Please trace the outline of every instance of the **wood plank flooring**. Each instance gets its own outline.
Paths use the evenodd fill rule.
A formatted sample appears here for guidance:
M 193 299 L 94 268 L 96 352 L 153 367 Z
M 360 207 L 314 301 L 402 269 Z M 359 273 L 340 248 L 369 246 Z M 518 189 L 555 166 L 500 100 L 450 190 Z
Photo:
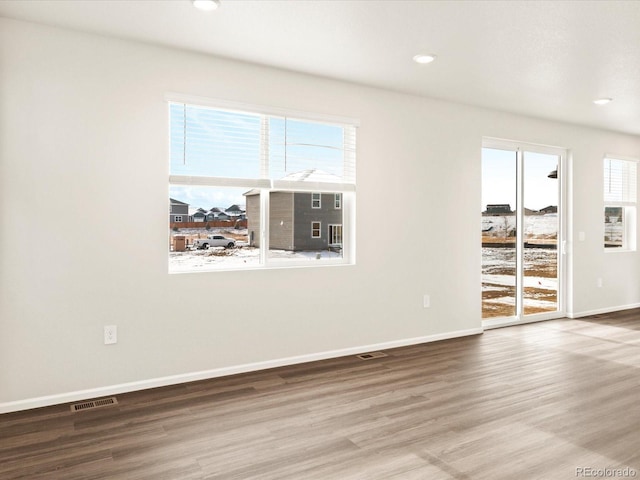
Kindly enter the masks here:
M 482 335 L 390 350 L 387 357 L 362 361 L 354 356 L 120 395 L 116 405 L 71 414 L 68 404 L 0 416 L 0 479 L 127 479 L 240 479 L 432 480 L 571 479 L 597 469 L 623 469 L 640 479 L 640 309 L 574 320 L 566 319 L 487 331 Z

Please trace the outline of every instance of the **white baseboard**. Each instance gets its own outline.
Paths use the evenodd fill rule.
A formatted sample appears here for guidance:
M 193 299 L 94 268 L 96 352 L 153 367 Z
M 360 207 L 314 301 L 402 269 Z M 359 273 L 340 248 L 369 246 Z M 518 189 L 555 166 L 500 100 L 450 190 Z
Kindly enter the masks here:
M 640 308 L 640 303 L 635 303 L 637 304 L 633 304 L 622 306 L 618 306 L 610 307 L 588 311 L 567 313 L 567 317 L 572 319 L 579 318 L 587 316 L 610 313 L 620 311 L 638 308 Z
M 284 358 L 235 366 L 169 376 L 96 388 L 58 394 L 10 402 L 0 403 L 0 414 L 66 403 L 141 390 L 215 378 L 290 365 L 298 364 L 374 351 L 413 345 L 479 334 L 484 333 L 482 328 L 470 329 L 380 343 L 369 345 Z

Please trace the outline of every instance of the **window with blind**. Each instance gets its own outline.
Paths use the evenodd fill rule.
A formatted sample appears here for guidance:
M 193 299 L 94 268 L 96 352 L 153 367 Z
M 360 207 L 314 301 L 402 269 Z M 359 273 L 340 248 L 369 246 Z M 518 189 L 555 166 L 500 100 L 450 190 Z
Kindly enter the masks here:
M 604 161 L 604 248 L 610 251 L 631 250 L 636 250 L 636 231 L 637 177 L 637 160 L 617 158 L 607 156 Z
M 170 147 L 169 204 L 169 272 L 175 272 L 305 265 L 349 264 L 354 262 L 355 168 L 355 139 L 357 122 L 349 118 L 333 117 L 173 96 L 169 101 Z M 228 239 L 220 248 L 205 240 L 211 235 L 221 235 Z M 311 225 L 330 225 L 340 226 L 339 243 L 335 231 L 320 228 L 309 230 Z M 335 209 L 336 198 L 340 198 L 340 209 Z M 179 212 L 183 222 L 175 221 Z

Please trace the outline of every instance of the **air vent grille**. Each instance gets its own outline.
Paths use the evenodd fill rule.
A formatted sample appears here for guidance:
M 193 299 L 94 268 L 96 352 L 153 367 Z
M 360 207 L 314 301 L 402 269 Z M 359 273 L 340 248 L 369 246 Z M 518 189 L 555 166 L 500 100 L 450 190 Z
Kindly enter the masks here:
M 383 352 L 379 351 L 377 352 L 371 352 L 358 355 L 356 356 L 359 358 L 363 360 L 367 360 L 377 358 L 387 357 L 387 354 Z
M 108 398 L 93 400 L 70 405 L 71 412 L 83 411 L 102 407 L 109 406 L 117 404 L 117 400 L 116 397 L 110 397 Z

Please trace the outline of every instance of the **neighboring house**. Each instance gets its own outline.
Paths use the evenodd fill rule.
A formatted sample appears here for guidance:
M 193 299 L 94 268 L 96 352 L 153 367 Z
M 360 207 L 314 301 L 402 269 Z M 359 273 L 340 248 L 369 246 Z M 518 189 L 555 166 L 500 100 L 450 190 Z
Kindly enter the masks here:
M 510 204 L 487 204 L 487 210 L 482 214 L 487 215 L 507 215 L 513 213 L 511 209 Z
M 180 201 L 172 198 L 170 198 L 170 212 L 169 219 L 170 223 L 189 222 L 189 204 Z
M 245 210 L 244 210 L 239 206 L 235 204 L 225 210 L 225 213 L 231 217 L 234 218 L 244 217 L 245 215 Z
M 279 249 L 292 251 L 315 250 L 325 250 L 331 248 L 340 248 L 342 244 L 342 225 L 343 221 L 342 208 L 342 195 L 338 193 L 321 193 L 277 191 L 270 193 L 269 202 L 269 245 L 271 249 Z M 258 190 L 251 190 L 244 194 L 247 200 L 246 205 L 246 213 L 249 243 L 254 246 L 259 246 L 260 218 L 260 198 Z M 301 177 L 300 173 L 295 174 L 299 182 L 301 178 L 313 181 L 313 171 L 304 171 L 308 174 Z
M 193 222 L 203 222 L 205 221 L 206 213 L 202 208 L 198 208 L 191 216 L 193 220 Z
M 558 207 L 556 206 L 548 206 L 540 210 L 540 213 L 545 214 L 557 214 L 558 210 Z
M 220 208 L 214 207 L 207 211 L 206 209 L 192 207 L 188 204 L 172 198 L 170 198 L 170 223 L 184 223 L 189 222 L 202 223 L 218 221 L 241 220 L 245 220 L 245 211 L 237 205 L 233 205 L 223 212 Z

